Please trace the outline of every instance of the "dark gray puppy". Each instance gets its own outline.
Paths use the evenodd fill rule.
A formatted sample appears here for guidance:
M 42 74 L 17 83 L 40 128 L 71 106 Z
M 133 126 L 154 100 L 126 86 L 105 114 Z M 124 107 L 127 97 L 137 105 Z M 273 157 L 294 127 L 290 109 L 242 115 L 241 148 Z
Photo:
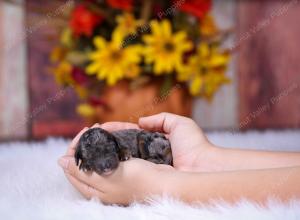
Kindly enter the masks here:
M 162 133 L 156 132 L 151 132 L 143 130 L 133 129 L 122 130 L 111 133 L 101 128 L 91 128 L 82 135 L 76 148 L 75 157 L 77 166 L 85 171 L 89 171 L 91 170 L 96 172 L 100 175 L 104 173 L 108 173 L 118 167 L 120 161 L 125 161 L 132 157 L 140 158 L 159 164 L 167 164 L 172 165 L 172 155 L 170 143 Z

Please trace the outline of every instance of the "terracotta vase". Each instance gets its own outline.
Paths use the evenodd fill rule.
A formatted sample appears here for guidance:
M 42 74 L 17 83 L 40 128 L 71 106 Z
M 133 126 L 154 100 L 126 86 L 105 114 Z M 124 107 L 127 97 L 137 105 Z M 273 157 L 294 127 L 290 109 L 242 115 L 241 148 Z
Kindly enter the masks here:
M 108 108 L 98 107 L 96 111 L 96 115 L 93 119 L 94 122 L 119 121 L 133 122 L 133 123 L 137 122 L 139 117 L 151 115 L 162 112 L 168 112 L 190 117 L 192 106 L 192 97 L 188 93 L 187 88 L 181 84 L 174 84 L 169 90 L 162 94 L 159 94 L 161 83 L 160 81 L 152 81 L 138 88 L 131 90 L 127 81 L 120 81 L 117 85 L 105 88 L 101 96 L 103 100 L 107 103 Z

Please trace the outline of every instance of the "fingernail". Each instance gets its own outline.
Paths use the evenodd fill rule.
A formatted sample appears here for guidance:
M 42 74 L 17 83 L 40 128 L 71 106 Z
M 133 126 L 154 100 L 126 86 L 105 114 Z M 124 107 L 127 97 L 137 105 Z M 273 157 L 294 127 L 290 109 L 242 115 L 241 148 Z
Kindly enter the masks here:
M 58 163 L 63 169 L 67 169 L 68 168 L 69 160 L 69 159 L 62 157 L 60 159 L 59 157 Z
M 100 124 L 99 123 L 95 123 L 92 127 L 94 128 L 95 127 L 100 127 Z

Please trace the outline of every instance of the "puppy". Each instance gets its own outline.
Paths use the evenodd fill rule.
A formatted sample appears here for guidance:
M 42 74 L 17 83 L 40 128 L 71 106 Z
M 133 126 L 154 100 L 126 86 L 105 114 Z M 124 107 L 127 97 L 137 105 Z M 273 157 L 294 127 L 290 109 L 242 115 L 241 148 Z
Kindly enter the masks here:
M 94 171 L 100 175 L 104 174 L 108 174 L 118 167 L 120 161 L 126 161 L 132 157 L 144 159 L 159 164 L 167 164 L 172 165 L 172 155 L 170 143 L 162 133 L 156 132 L 151 132 L 143 130 L 133 129 L 122 130 L 111 133 L 101 128 L 91 128 L 82 135 L 76 147 L 75 158 L 77 166 L 85 171 Z

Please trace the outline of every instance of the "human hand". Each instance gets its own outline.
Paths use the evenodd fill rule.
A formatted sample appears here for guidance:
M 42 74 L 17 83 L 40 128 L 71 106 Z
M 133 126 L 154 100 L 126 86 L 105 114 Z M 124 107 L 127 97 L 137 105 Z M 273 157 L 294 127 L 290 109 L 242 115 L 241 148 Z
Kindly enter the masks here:
M 142 118 L 139 119 L 138 125 L 130 123 L 116 122 L 110 122 L 102 124 L 101 127 L 109 131 L 113 131 L 132 128 L 143 129 L 153 131 L 158 131 L 164 133 L 169 140 L 171 144 L 174 168 L 178 170 L 195 172 L 202 171 L 216 171 L 215 167 L 217 163 L 211 162 L 216 160 L 215 152 L 219 149 L 209 142 L 202 130 L 192 119 L 185 117 L 169 113 L 162 113 Z M 100 126 L 99 124 L 94 126 Z
M 145 160 L 133 158 L 125 162 L 121 162 L 116 170 L 109 175 L 99 175 L 95 172 L 84 172 L 78 169 L 72 156 L 64 156 L 58 161 L 64 170 L 66 176 L 70 182 L 84 197 L 88 199 L 96 197 L 106 204 L 119 204 L 126 205 L 136 201 L 143 202 L 148 196 L 152 195 L 173 194 L 172 192 L 174 184 L 173 176 L 176 172 L 172 167 L 167 165 L 155 164 Z
M 84 172 L 78 169 L 74 161 L 74 155 L 76 146 L 81 136 L 89 128 L 85 128 L 78 133 L 71 143 L 67 151 L 66 155 L 59 159 L 59 164 L 64 170 L 66 176 L 69 181 L 81 194 L 87 198 L 98 197 L 102 202 L 110 204 L 114 203 L 126 205 L 134 201 L 143 201 L 149 195 L 157 194 L 160 195 L 166 193 L 172 193 L 174 182 L 173 184 L 170 177 L 174 174 L 175 170 L 171 166 L 153 163 L 140 159 L 133 158 L 128 161 L 120 163 L 118 168 L 111 174 L 106 176 L 100 176 L 93 172 Z M 138 128 L 137 124 L 113 122 L 109 122 L 101 125 L 97 124 L 92 127 L 100 127 L 109 131 L 114 131 L 123 129 Z
M 141 118 L 140 117 L 139 124 L 140 127 L 146 130 L 157 131 L 165 133 L 169 140 L 171 144 L 173 159 L 173 164 L 176 169 L 184 171 L 189 171 L 193 172 L 198 171 L 211 171 L 214 169 L 211 163 L 211 155 L 216 148 L 213 144 L 210 143 L 206 137 L 203 132 L 192 119 L 185 117 L 169 113 L 162 113 L 147 117 Z

